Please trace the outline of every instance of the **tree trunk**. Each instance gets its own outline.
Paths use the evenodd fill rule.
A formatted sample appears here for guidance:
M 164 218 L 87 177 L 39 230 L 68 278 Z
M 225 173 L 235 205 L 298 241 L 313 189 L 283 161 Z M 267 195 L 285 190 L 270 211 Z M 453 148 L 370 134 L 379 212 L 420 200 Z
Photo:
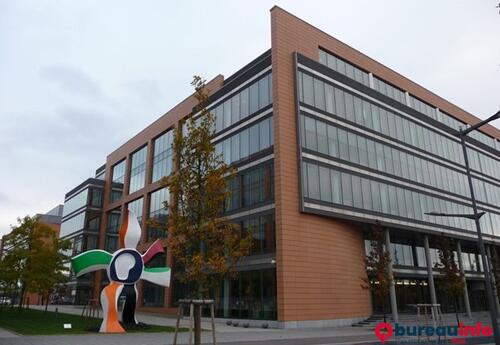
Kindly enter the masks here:
M 458 314 L 458 304 L 457 302 L 458 298 L 459 297 L 455 296 L 454 301 L 455 307 L 455 311 L 457 324 L 458 328 L 460 326 L 460 322 Z
M 194 307 L 194 345 L 201 345 L 201 305 L 199 304 L 195 304 Z
M 19 305 L 19 309 L 23 309 L 22 308 L 24 302 L 25 290 L 25 285 L 23 284 L 21 289 L 20 292 L 20 296 Z
M 47 312 L 48 308 L 49 297 L 49 293 L 46 294 L 45 303 L 45 312 Z
M 386 322 L 386 307 L 385 298 L 382 298 L 382 304 L 383 318 L 385 324 Z

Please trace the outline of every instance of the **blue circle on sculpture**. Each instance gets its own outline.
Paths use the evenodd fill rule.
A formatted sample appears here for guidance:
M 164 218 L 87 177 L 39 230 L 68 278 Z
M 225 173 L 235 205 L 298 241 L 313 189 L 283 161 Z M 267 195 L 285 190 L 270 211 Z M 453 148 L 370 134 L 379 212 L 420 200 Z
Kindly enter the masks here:
M 133 284 L 137 282 L 140 278 L 143 270 L 144 265 L 143 260 L 141 255 L 138 251 L 134 249 L 129 249 L 127 248 L 119 250 L 114 254 L 108 269 L 108 276 L 111 281 L 113 281 L 125 284 Z

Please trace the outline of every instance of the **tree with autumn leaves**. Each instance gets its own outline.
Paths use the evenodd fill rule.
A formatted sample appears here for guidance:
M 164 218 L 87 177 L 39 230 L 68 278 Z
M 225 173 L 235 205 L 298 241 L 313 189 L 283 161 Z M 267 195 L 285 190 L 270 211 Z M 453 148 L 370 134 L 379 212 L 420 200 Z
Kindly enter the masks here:
M 179 128 L 175 131 L 173 147 L 176 170 L 173 175 L 165 179 L 163 183 L 169 190 L 173 197 L 174 202 L 169 205 L 168 248 L 175 262 L 174 276 L 189 287 L 190 298 L 207 298 L 212 288 L 216 288 L 224 276 L 233 273 L 235 265 L 241 258 L 249 254 L 251 243 L 251 234 L 244 234 L 239 227 L 223 216 L 224 206 L 230 195 L 227 182 L 235 173 L 234 169 L 225 164 L 222 155 L 215 153 L 215 146 L 212 141 L 214 134 L 215 116 L 207 110 L 208 94 L 204 79 L 196 75 L 191 83 L 195 90 L 195 96 L 198 103 L 193 112 L 183 125 L 185 130 Z
M 381 225 L 377 223 L 373 226 L 368 234 L 368 239 L 370 242 L 370 249 L 365 258 L 366 270 L 367 276 L 362 278 L 363 281 L 362 288 L 371 290 L 373 297 L 380 302 L 380 306 L 382 310 L 384 318 L 384 322 L 386 322 L 386 301 L 390 293 L 390 290 L 393 278 L 389 270 L 389 266 L 391 262 L 391 258 L 389 250 L 384 243 L 384 231 Z
M 3 292 L 8 294 L 19 291 L 19 308 L 23 305 L 25 296 L 27 292 L 37 293 L 43 296 L 47 305 L 49 296 L 57 284 L 64 283 L 68 278 L 63 264 L 69 259 L 64 253 L 70 246 L 70 241 L 59 239 L 55 231 L 47 225 L 40 222 L 38 217 L 26 216 L 18 219 L 18 225 L 13 227 L 11 233 L 4 237 L 4 248 L 9 248 L 5 253 L 0 263 L 0 283 L 3 288 Z
M 447 237 L 442 236 L 437 243 L 437 245 L 439 260 L 435 265 L 440 274 L 437 278 L 441 290 L 453 300 L 457 323 L 457 326 L 460 322 L 458 312 L 458 301 L 464 290 L 465 286 L 465 282 L 457 264 L 454 248 L 455 248 L 453 240 Z

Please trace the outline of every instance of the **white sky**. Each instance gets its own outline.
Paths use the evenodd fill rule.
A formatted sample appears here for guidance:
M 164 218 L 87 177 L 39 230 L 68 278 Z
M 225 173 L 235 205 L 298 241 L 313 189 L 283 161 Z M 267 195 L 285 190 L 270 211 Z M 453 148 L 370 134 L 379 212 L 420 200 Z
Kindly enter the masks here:
M 199 74 L 210 79 L 219 73 L 228 76 L 270 47 L 270 8 L 276 4 L 476 115 L 483 118 L 500 109 L 500 16 L 494 0 L 344 1 L 152 1 L 100 1 L 0 0 L 0 234 L 8 232 L 18 216 L 45 212 L 63 201 L 65 193 L 93 174 L 96 168 L 105 162 L 106 155 L 191 93 L 190 83 L 192 75 Z

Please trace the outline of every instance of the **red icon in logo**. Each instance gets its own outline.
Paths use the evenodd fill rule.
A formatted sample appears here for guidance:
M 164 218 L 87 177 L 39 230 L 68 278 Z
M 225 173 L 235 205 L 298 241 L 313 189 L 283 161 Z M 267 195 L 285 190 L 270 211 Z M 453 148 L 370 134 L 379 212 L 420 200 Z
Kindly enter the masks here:
M 383 343 L 391 337 L 392 337 L 393 333 L 393 329 L 391 324 L 382 322 L 378 323 L 375 329 L 375 334 L 380 341 L 382 343 Z

